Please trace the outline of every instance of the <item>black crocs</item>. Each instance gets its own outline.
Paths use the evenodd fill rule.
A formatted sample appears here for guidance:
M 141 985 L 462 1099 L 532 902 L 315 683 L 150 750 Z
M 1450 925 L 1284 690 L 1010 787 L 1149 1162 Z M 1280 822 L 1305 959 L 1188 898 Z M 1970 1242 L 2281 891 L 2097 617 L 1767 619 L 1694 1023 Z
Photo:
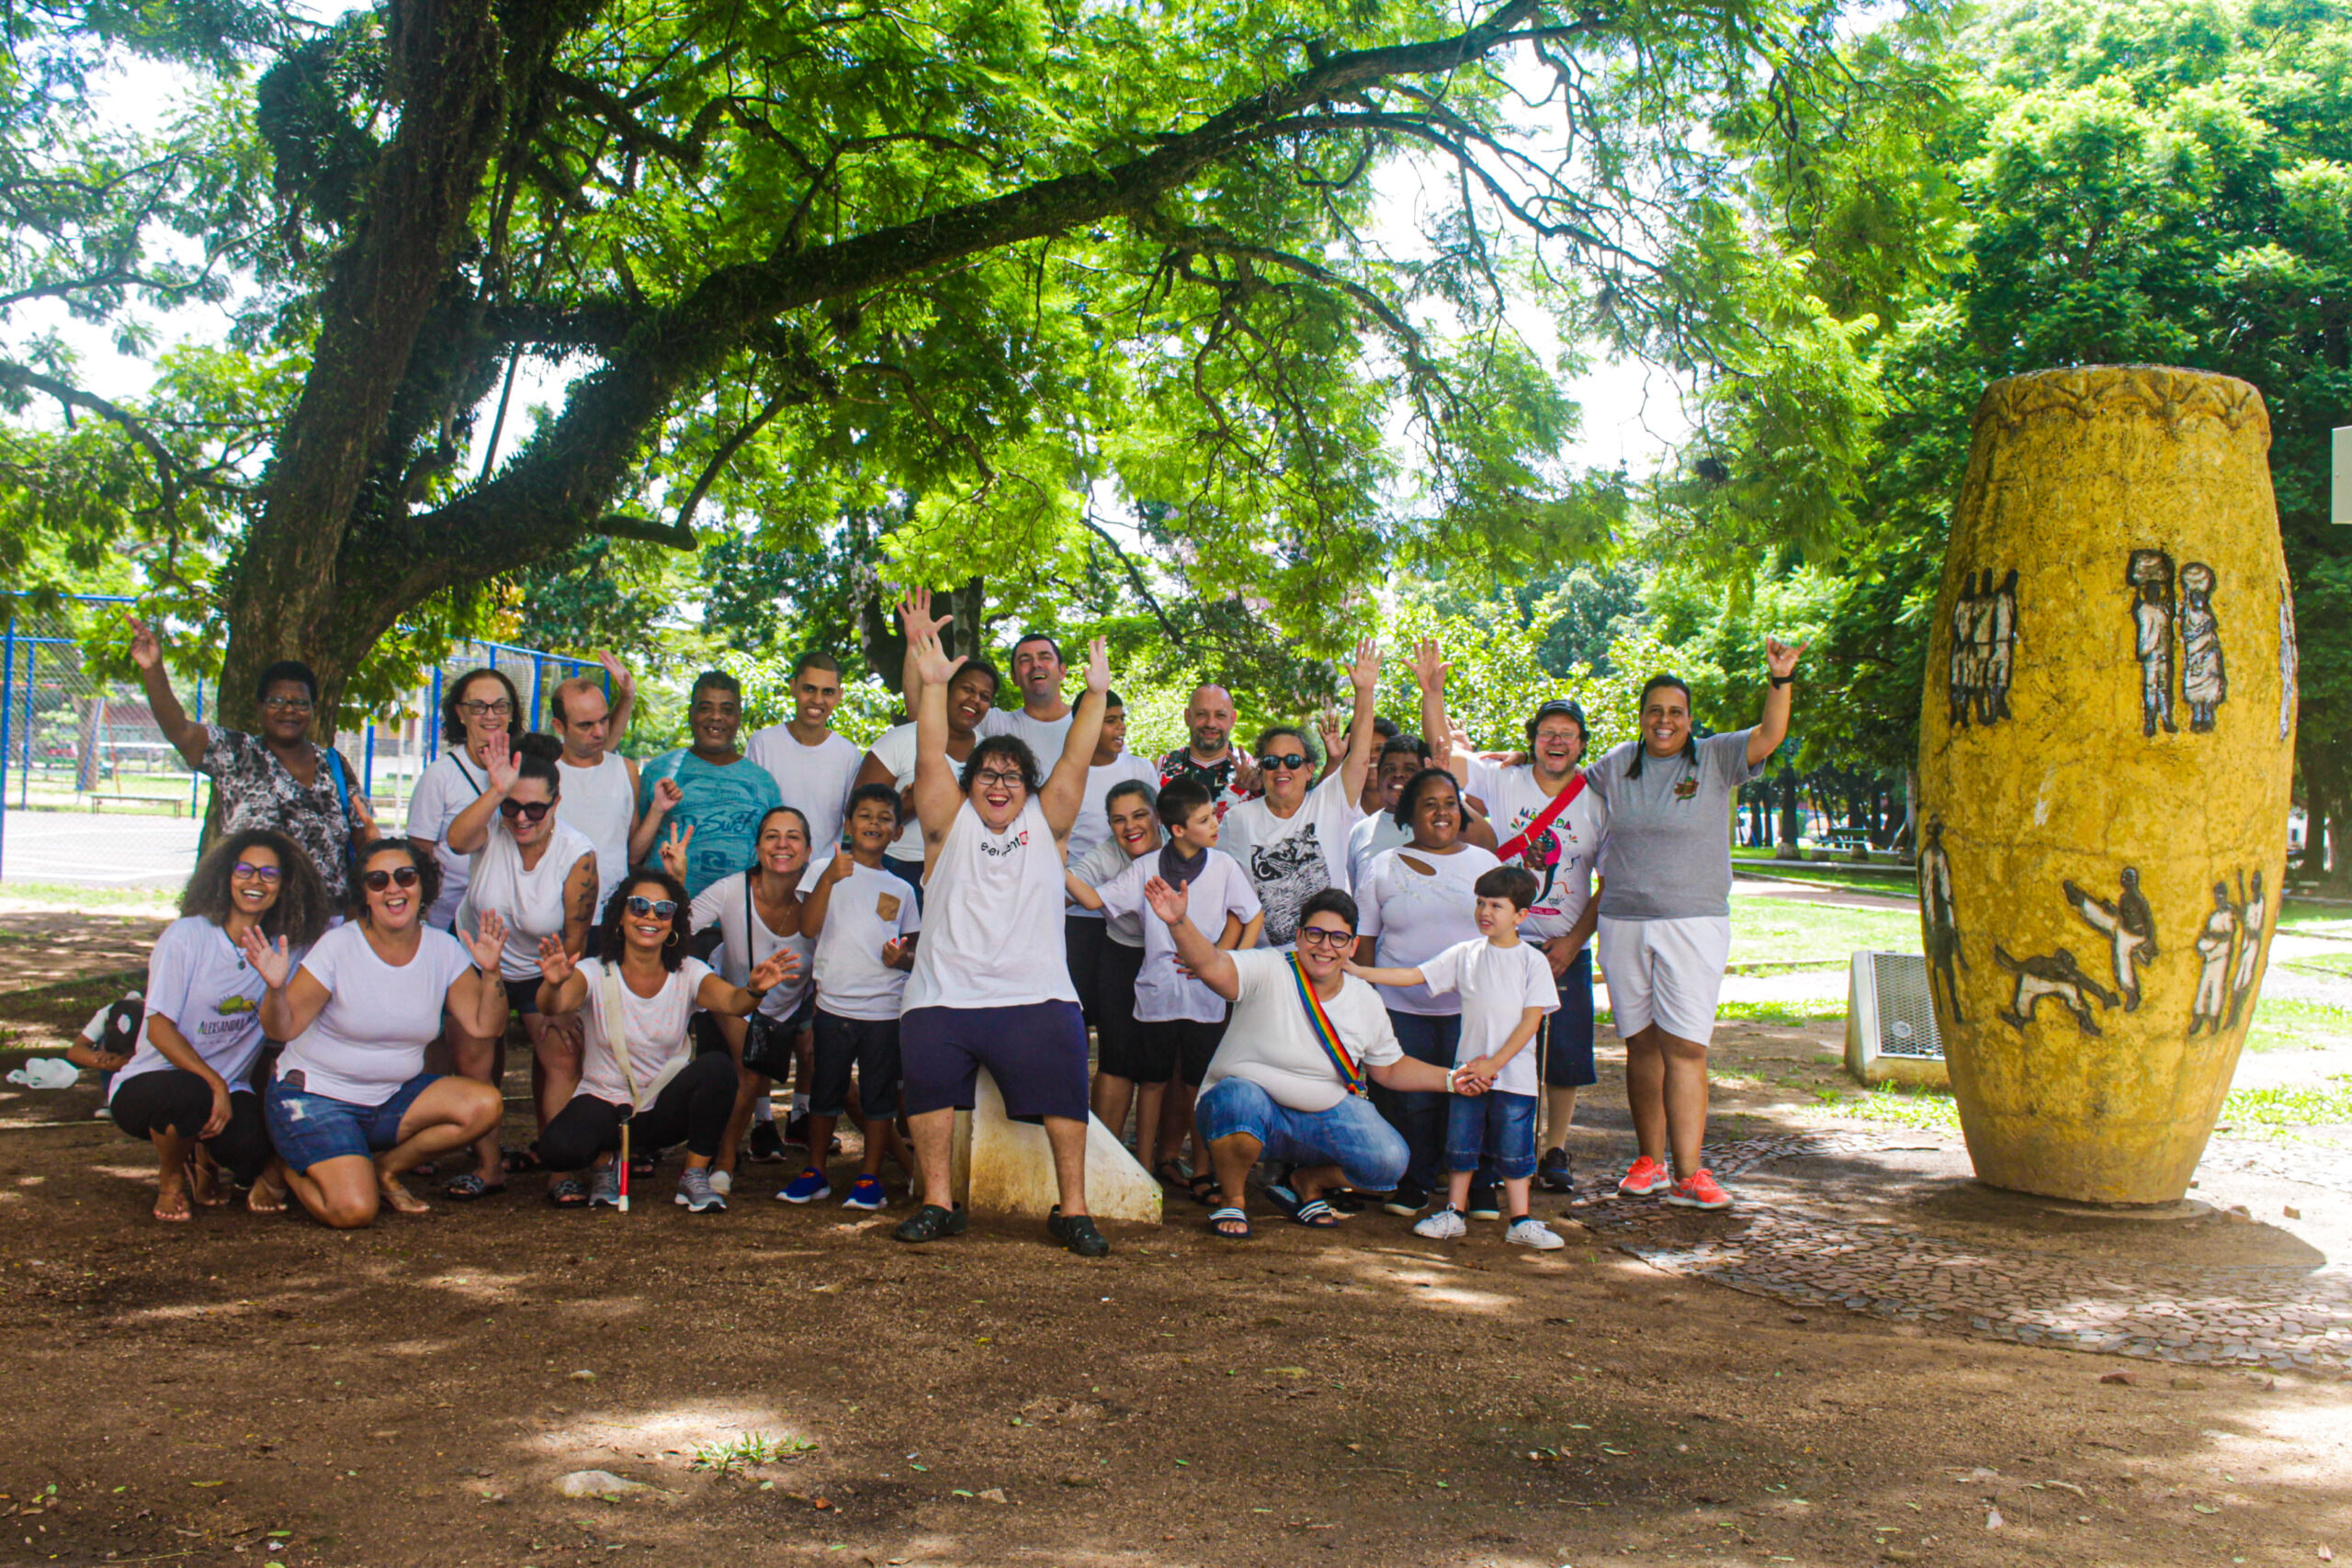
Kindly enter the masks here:
M 1107 1256 L 1111 1249 L 1110 1243 L 1096 1227 L 1090 1214 L 1063 1215 L 1057 1205 L 1050 1213 L 1046 1224 L 1050 1236 L 1075 1255 L 1094 1259 Z
M 963 1234 L 967 1227 L 967 1216 L 961 1204 L 951 1210 L 935 1204 L 926 1203 L 912 1215 L 896 1226 L 893 1233 L 895 1239 L 909 1243 L 923 1243 Z

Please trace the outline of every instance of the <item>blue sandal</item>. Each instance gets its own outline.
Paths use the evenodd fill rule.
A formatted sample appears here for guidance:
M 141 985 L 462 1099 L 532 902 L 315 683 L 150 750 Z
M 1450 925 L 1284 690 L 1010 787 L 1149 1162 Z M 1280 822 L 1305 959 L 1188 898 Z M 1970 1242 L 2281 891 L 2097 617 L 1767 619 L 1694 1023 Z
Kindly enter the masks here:
M 1331 1228 L 1342 1224 L 1342 1216 L 1322 1199 L 1302 1200 L 1295 1190 L 1285 1184 L 1278 1183 L 1267 1186 L 1264 1190 L 1269 1200 L 1295 1223 L 1310 1228 Z
M 1246 1212 L 1239 1207 L 1229 1206 L 1215 1209 L 1207 1218 L 1206 1224 L 1212 1235 L 1225 1240 L 1238 1242 L 1251 1239 L 1253 1232 Z M 1223 1228 L 1237 1224 L 1240 1227 L 1237 1230 Z

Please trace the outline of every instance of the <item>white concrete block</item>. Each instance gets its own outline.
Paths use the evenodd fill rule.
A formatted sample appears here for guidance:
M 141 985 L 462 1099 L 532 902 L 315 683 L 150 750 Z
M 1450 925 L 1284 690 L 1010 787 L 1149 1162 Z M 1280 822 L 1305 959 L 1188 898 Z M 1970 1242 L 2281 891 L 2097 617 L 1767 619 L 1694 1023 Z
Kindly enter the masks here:
M 1049 1144 L 1042 1127 L 1010 1120 L 991 1075 L 983 1067 L 977 1077 L 974 1112 L 957 1114 L 953 1146 L 953 1185 L 956 1197 L 977 1213 L 1045 1219 L 1059 1198 Z M 1090 1115 L 1086 1179 L 1088 1209 L 1097 1219 L 1159 1223 L 1161 1218 L 1161 1188 L 1106 1126 Z

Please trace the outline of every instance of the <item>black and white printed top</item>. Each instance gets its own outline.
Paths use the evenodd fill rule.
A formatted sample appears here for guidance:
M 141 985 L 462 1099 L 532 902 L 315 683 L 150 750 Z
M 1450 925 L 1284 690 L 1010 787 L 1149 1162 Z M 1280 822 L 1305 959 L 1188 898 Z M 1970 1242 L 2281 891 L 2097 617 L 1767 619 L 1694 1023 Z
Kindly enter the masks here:
M 262 740 L 243 732 L 214 727 L 197 771 L 213 778 L 220 802 L 222 829 L 228 833 L 260 828 L 283 833 L 307 854 L 325 886 L 333 906 L 345 906 L 351 899 L 345 852 L 350 841 L 351 819 L 334 771 L 343 764 L 331 749 L 322 747 L 312 784 L 307 788 L 293 776 Z

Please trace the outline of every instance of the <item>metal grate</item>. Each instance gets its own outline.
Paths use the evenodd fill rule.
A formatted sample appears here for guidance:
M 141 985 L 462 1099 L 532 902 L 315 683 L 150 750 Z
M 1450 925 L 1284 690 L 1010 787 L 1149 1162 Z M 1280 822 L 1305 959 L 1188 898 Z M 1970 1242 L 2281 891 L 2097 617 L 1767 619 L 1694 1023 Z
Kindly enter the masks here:
M 1875 953 L 1871 964 L 1879 1031 L 1878 1050 L 1880 1055 L 1937 1059 L 1944 1054 L 1935 1018 L 1926 959 L 1917 954 Z

